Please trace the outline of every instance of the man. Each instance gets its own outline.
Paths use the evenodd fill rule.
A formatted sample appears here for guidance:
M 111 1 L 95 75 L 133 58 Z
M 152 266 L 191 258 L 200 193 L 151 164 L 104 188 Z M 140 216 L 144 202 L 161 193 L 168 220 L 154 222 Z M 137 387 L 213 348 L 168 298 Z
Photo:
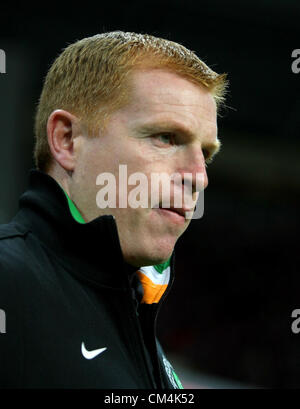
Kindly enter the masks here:
M 220 143 L 217 137 L 217 109 L 223 101 L 227 84 L 225 76 L 216 74 L 192 52 L 178 44 L 152 36 L 120 32 L 111 32 L 84 39 L 68 46 L 55 61 L 47 74 L 36 114 L 35 131 L 35 153 L 36 169 L 31 171 L 29 188 L 20 198 L 20 209 L 12 221 L 0 228 L 0 308 L 5 312 L 6 331 L 0 335 L 0 387 L 98 388 L 134 388 L 151 389 L 180 388 L 181 384 L 173 368 L 166 358 L 156 337 L 156 321 L 158 310 L 170 289 L 174 276 L 174 245 L 191 221 L 186 212 L 192 211 L 200 191 L 207 186 L 206 163 L 219 151 Z M 154 203 L 150 187 L 153 174 L 181 175 L 181 179 L 170 182 L 170 205 L 162 206 L 168 199 L 161 189 Z M 131 206 L 134 187 L 129 177 L 142 173 L 145 182 L 138 193 L 146 198 L 146 206 Z M 115 178 L 115 195 L 109 207 L 103 206 L 103 175 Z M 177 200 L 188 185 L 192 206 Z M 128 177 L 126 190 L 119 180 L 124 168 Z

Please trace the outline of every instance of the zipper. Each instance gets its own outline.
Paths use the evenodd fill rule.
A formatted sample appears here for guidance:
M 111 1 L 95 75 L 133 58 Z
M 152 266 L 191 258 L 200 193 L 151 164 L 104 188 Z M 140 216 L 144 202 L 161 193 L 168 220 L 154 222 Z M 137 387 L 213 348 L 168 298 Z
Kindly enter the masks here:
M 156 340 L 156 330 L 157 326 L 156 324 L 159 311 L 163 303 L 170 291 L 174 282 L 174 278 L 175 278 L 174 274 L 175 254 L 173 253 L 171 269 L 170 280 L 169 284 L 166 290 L 158 304 L 152 313 L 153 325 L 153 329 L 154 339 L 153 339 L 155 355 L 156 359 L 155 359 L 157 366 L 158 370 L 158 374 L 160 382 L 160 386 L 162 387 L 163 383 L 162 378 L 160 361 L 158 355 Z
M 131 288 L 130 288 L 126 295 L 130 296 L 131 302 L 132 317 L 136 331 L 138 334 L 139 342 L 141 346 L 141 349 L 143 358 L 144 366 L 147 370 L 148 378 L 149 379 L 153 389 L 157 388 L 155 380 L 152 374 L 147 361 L 146 348 L 144 341 L 140 321 L 139 323 L 138 313 L 135 305 L 135 301 L 132 294 Z

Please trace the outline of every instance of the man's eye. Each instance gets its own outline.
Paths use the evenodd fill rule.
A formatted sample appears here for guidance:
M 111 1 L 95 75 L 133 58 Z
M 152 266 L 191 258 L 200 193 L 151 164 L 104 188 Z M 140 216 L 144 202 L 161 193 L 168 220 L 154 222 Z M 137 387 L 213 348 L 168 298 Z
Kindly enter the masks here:
M 171 145 L 174 143 L 174 138 L 172 134 L 158 134 L 154 136 L 156 140 L 157 140 L 163 144 L 166 145 L 166 144 Z

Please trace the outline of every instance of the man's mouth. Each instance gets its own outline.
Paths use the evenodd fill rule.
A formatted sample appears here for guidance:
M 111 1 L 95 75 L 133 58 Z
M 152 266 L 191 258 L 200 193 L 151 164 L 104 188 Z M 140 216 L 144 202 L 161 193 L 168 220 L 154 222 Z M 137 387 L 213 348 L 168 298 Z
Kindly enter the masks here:
M 186 216 L 187 212 L 191 212 L 193 211 L 192 209 L 184 208 L 185 207 L 180 208 L 176 208 L 172 206 L 168 207 L 169 208 L 164 207 L 163 208 L 161 203 L 158 205 L 160 206 L 155 208 L 159 213 L 166 216 L 171 218 L 174 222 L 184 223 L 185 222 L 187 218 Z

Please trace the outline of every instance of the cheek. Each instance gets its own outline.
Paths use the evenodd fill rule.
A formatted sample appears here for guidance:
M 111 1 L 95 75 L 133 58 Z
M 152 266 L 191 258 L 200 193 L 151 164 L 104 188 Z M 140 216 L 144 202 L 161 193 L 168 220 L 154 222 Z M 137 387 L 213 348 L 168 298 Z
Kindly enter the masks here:
M 117 174 L 118 170 L 119 161 L 117 155 L 108 148 L 110 147 L 95 147 L 93 150 L 93 145 L 85 154 L 85 156 L 82 161 L 82 171 L 85 177 L 89 177 L 92 181 L 96 182 L 96 179 L 99 174 L 107 172 L 113 174 Z

